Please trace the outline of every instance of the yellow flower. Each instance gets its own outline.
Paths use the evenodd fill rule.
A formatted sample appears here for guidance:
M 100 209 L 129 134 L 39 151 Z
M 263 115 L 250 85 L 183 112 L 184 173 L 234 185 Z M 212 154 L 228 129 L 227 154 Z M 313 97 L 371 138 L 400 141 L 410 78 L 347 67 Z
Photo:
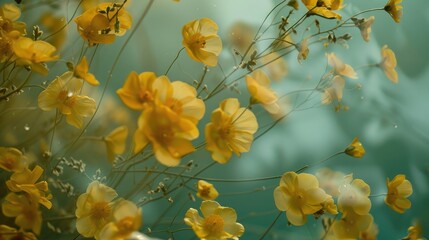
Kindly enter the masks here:
M 384 10 L 391 15 L 391 16 L 395 22 L 399 23 L 403 13 L 402 12 L 402 7 L 403 6 L 399 5 L 402 1 L 403 0 L 389 0 L 389 2 L 385 5 Z
M 349 155 L 356 158 L 362 158 L 365 154 L 365 150 L 362 144 L 357 137 L 355 137 L 350 145 L 346 148 L 344 152 L 348 155 Z
M 405 237 L 400 240 L 425 240 L 422 235 L 422 227 L 420 222 L 418 221 L 417 221 L 413 223 L 413 225 L 408 228 L 408 235 Z
M 10 147 L 0 147 L 0 168 L 1 168 L 6 171 L 13 172 L 20 172 L 27 168 L 27 159 L 18 149 Z
M 29 240 L 37 240 L 36 236 L 33 233 L 29 232 L 25 232 L 21 230 L 19 232 L 17 229 L 10 227 L 6 225 L 0 225 L 0 239 L 5 240 L 18 240 L 22 239 Z
M 341 15 L 337 13 L 332 11 L 333 10 L 338 10 L 342 8 L 343 6 L 342 7 L 343 0 L 302 0 L 302 1 L 307 8 L 309 11 L 310 9 L 310 14 L 315 14 L 325 18 L 332 19 L 337 18 L 335 19 L 341 20 Z
M 21 10 L 14 4 L 3 4 L 0 8 L 0 16 L 3 18 L 5 18 L 11 21 L 16 21 L 21 15 Z
M 360 234 L 360 240 L 376 240 L 379 232 L 378 226 L 373 222 L 372 221 L 370 225 L 364 232 L 363 230 Z
M 276 207 L 281 211 L 285 211 L 287 219 L 292 225 L 299 226 L 304 225 L 307 220 L 307 216 L 305 215 L 313 214 L 321 210 L 327 199 L 325 191 L 319 187 L 318 181 L 316 177 L 310 174 L 304 173 L 297 174 L 294 172 L 286 172 L 282 177 L 278 186 L 274 191 L 274 198 Z
M 239 156 L 243 152 L 248 152 L 253 141 L 253 134 L 257 131 L 258 125 L 256 118 L 252 112 L 245 108 L 241 108 L 238 99 L 234 98 L 228 98 L 221 102 L 220 107 L 212 112 L 211 122 L 207 124 L 205 128 L 206 142 L 207 142 L 206 149 L 211 152 L 212 159 L 223 164 L 228 162 L 231 157 L 233 152 Z
M 247 23 L 243 22 L 234 22 L 228 31 L 229 35 L 229 39 L 232 45 L 239 53 L 244 54 L 247 49 L 252 43 L 255 33 L 253 26 Z M 250 53 L 254 51 L 255 46 L 253 44 L 251 48 L 249 51 Z
M 387 77 L 394 83 L 398 83 L 398 75 L 395 69 L 397 65 L 397 61 L 394 53 L 387 45 L 383 46 L 383 47 L 381 51 L 382 59 L 381 63 L 378 65 L 384 72 Z
M 306 60 L 308 56 L 309 52 L 308 43 L 308 38 L 305 39 L 300 42 L 302 43 L 295 44 L 296 49 L 297 47 L 298 53 L 297 59 L 300 64 L 303 61 L 301 60 Z
M 104 15 L 97 12 L 95 7 L 86 11 L 81 15 L 75 18 L 75 23 L 76 21 L 78 31 L 82 38 L 86 41 L 88 41 L 89 46 L 92 46 L 96 44 L 109 44 L 115 41 L 116 36 L 107 32 L 110 26 L 110 22 L 108 18 Z
M 395 211 L 399 213 L 403 213 L 411 207 L 411 203 L 409 199 L 407 199 L 413 192 L 412 186 L 409 180 L 406 180 L 405 175 L 399 174 L 401 175 L 396 175 L 392 181 L 387 178 L 386 185 L 387 183 L 388 192 L 385 198 L 385 203 L 391 208 Z
M 69 71 L 58 77 L 43 91 L 38 95 L 38 106 L 44 111 L 50 111 L 57 108 L 61 114 L 66 115 L 66 119 L 69 124 L 77 128 L 81 128 L 83 125 L 83 118 L 90 116 L 95 112 L 96 104 L 93 99 L 86 96 L 77 95 L 81 92 L 83 81 L 74 77 L 72 72 Z
M 134 135 L 134 141 L 135 145 L 134 152 L 138 152 L 144 148 L 150 143 L 152 144 L 154 154 L 157 160 L 161 163 L 167 166 L 177 166 L 180 162 L 181 157 L 196 150 L 190 142 L 199 136 L 198 130 L 194 123 L 186 118 L 182 118 L 168 107 L 159 103 L 155 103 L 143 112 L 138 119 L 138 128 Z
M 345 86 L 345 80 L 339 75 L 337 75 L 332 78 L 330 86 L 324 90 L 324 92 L 321 96 L 321 100 L 322 104 L 329 104 L 336 100 L 336 101 L 341 102 L 343 95 L 343 90 Z
M 88 62 L 87 61 L 86 56 L 84 56 L 79 64 L 77 65 L 76 66 L 74 70 L 74 74 L 76 78 L 80 78 L 84 80 L 90 84 L 94 86 L 98 86 L 100 84 L 98 80 L 96 79 L 94 75 L 88 72 L 89 70 Z
M 319 170 L 318 170 L 315 175 L 318 179 L 320 188 L 322 188 L 327 194 L 332 196 L 334 197 L 338 197 L 339 193 L 339 188 L 345 180 L 348 176 L 341 172 L 335 171 L 330 170 L 332 169 L 327 168 L 323 168 Z
M 280 111 L 280 107 L 278 104 L 278 98 L 276 94 L 270 87 L 270 80 L 262 70 L 259 69 L 253 72 L 252 76 L 248 75 L 246 77 L 246 81 L 247 87 L 252 99 L 252 102 L 259 103 L 271 114 L 275 114 Z
M 201 19 L 192 21 L 183 26 L 182 31 L 183 40 L 182 43 L 191 59 L 192 59 L 198 62 L 201 62 L 208 66 L 217 66 L 217 59 L 222 49 L 222 42 L 220 38 L 217 34 L 218 27 L 216 23 L 210 19 L 206 18 Z
M 281 57 L 277 52 L 273 52 L 269 54 L 264 56 L 261 60 L 262 64 L 267 64 L 266 67 L 269 77 L 273 80 L 279 80 L 286 76 L 288 73 L 287 66 L 286 62 L 283 57 Z
M 15 192 L 23 192 L 27 193 L 32 201 L 38 202 L 44 206 L 49 209 L 52 207 L 52 203 L 49 201 L 53 196 L 49 193 L 48 184 L 46 181 L 42 181 L 38 182 L 37 181 L 41 176 L 43 174 L 43 170 L 40 166 L 36 165 L 32 171 L 26 169 L 21 172 L 17 172 L 13 174 L 10 178 L 11 179 L 5 182 L 10 191 Z
M 371 202 L 369 198 L 370 193 L 370 189 L 369 185 L 364 182 L 363 180 L 359 179 L 355 179 L 350 182 L 345 181 L 339 188 L 340 193 L 338 199 L 338 208 L 343 214 L 353 212 L 359 215 L 368 215 L 371 208 Z
M 356 26 L 358 27 L 364 40 L 364 41 L 369 42 L 370 39 L 369 34 L 372 32 L 371 27 L 375 20 L 375 17 L 373 16 L 370 17 L 365 19 L 358 19 L 352 18 L 353 21 L 355 25 Z
M 214 188 L 213 184 L 211 184 L 203 180 L 199 180 L 198 183 L 197 190 L 198 188 L 197 196 L 200 198 L 204 200 L 215 200 L 219 195 L 218 191 Z
M 30 66 L 32 70 L 43 75 L 48 75 L 48 69 L 43 63 L 57 60 L 60 57 L 57 55 L 53 55 L 56 50 L 56 48 L 47 42 L 41 40 L 33 41 L 31 38 L 21 37 L 13 42 L 13 50 L 17 58 L 16 63 L 19 65 L 25 65 Z
M 327 53 L 326 56 L 328 59 L 328 64 L 332 66 L 334 68 L 334 72 L 337 74 L 350 78 L 355 79 L 357 79 L 357 74 L 351 66 L 347 64 L 344 64 L 341 59 L 338 58 L 335 53 Z
M 14 193 L 9 193 L 5 198 L 5 202 L 3 202 L 2 207 L 3 214 L 8 217 L 15 217 L 15 224 L 22 229 L 27 230 L 32 230 L 35 234 L 39 235 L 40 233 L 42 222 L 42 215 L 39 209 L 37 201 L 33 201 L 29 199 L 24 195 L 18 195 Z
M 126 200 L 120 200 L 117 204 L 116 202 L 113 212 L 113 221 L 105 225 L 101 231 L 99 235 L 100 239 L 107 240 L 127 240 L 133 232 L 139 230 L 142 220 L 142 210 L 136 206 L 133 202 Z
M 186 212 L 184 220 L 187 225 L 191 226 L 195 234 L 202 240 L 214 240 L 233 239 L 237 239 L 243 234 L 245 229 L 241 224 L 236 222 L 237 220 L 237 215 L 234 209 L 227 207 L 220 206 L 220 204 L 214 201 L 203 201 L 200 208 L 203 215 L 203 217 L 199 216 L 198 210 L 191 208 Z
M 325 200 L 322 204 L 322 208 L 323 212 L 327 212 L 334 215 L 338 214 L 337 206 L 335 204 L 333 199 L 331 195 L 326 194 L 326 196 Z
M 126 145 L 126 141 L 128 134 L 128 128 L 125 126 L 120 126 L 108 134 L 104 139 L 106 146 L 108 155 L 108 159 L 110 163 L 114 163 L 113 162 L 115 158 L 115 155 L 122 154 L 125 150 Z
M 373 218 L 371 214 L 360 215 L 352 211 L 344 214 L 340 220 L 335 221 L 331 228 L 333 231 L 336 238 L 333 239 L 357 239 L 361 233 L 365 231 L 370 227 L 373 222 Z
M 118 196 L 115 190 L 97 181 L 93 181 L 93 182 L 89 184 L 86 193 L 81 194 L 78 198 L 76 203 L 77 207 L 75 213 L 77 218 L 76 223 L 76 228 L 79 233 L 83 236 L 88 238 L 93 237 L 96 239 L 100 239 L 99 234 L 103 227 L 108 223 L 111 218 L 112 214 L 112 209 L 114 204 L 113 200 Z

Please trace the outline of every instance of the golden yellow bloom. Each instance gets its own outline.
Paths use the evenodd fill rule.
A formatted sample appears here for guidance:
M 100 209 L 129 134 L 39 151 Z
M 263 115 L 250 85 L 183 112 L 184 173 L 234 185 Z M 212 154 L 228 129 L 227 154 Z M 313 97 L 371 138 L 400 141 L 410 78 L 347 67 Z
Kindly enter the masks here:
M 409 199 L 407 199 L 413 192 L 412 186 L 409 180 L 406 180 L 405 175 L 399 174 L 401 175 L 396 175 L 392 181 L 387 178 L 386 185 L 387 183 L 388 192 L 385 198 L 385 203 L 391 208 L 395 211 L 399 213 L 403 213 L 411 207 L 411 203 Z
M 205 135 L 207 144 L 206 149 L 211 152 L 212 159 L 223 164 L 228 162 L 231 157 L 233 152 L 239 156 L 243 152 L 248 152 L 253 141 L 253 134 L 258 130 L 258 124 L 256 118 L 252 112 L 245 108 L 241 108 L 238 99 L 234 98 L 228 98 L 221 102 L 220 107 L 212 112 L 211 122 L 206 125 L 205 130 Z
M 332 19 L 337 18 L 335 19 L 341 20 L 341 15 L 337 13 L 332 11 L 333 10 L 339 10 L 343 7 L 342 2 L 343 4 L 343 0 L 302 0 L 302 1 L 307 8 L 309 11 L 310 9 L 310 14 L 315 14 L 325 18 Z
M 142 210 L 136 206 L 133 202 L 126 200 L 120 200 L 117 204 L 116 202 L 113 212 L 113 221 L 105 225 L 101 231 L 99 235 L 100 239 L 107 240 L 127 240 L 133 232 L 138 230 L 142 222 Z
M 100 84 L 98 80 L 96 79 L 94 75 L 88 72 L 89 70 L 88 62 L 87 61 L 86 56 L 84 56 L 79 64 L 77 65 L 76 66 L 74 70 L 74 74 L 76 78 L 80 78 L 84 80 L 90 84 L 94 86 L 98 86 Z
M 134 152 L 138 152 L 151 143 L 157 160 L 161 163 L 167 166 L 177 166 L 180 162 L 181 157 L 196 150 L 190 142 L 200 136 L 197 128 L 193 122 L 180 116 L 168 107 L 159 103 L 155 103 L 140 115 L 138 122 L 138 128 L 134 135 L 134 143 L 135 145 Z
M 341 102 L 343 95 L 343 90 L 345 86 L 345 80 L 339 75 L 337 75 L 332 78 L 330 86 L 325 89 L 323 94 L 321 96 L 321 100 L 322 104 L 329 104 L 333 102 L 334 101 Z
M 344 64 L 341 59 L 338 58 L 335 53 L 327 53 L 326 56 L 328 59 L 328 64 L 332 66 L 334 69 L 335 74 L 338 74 L 349 78 L 356 79 L 357 79 L 357 74 L 351 66 L 347 64 Z
M 125 6 L 121 6 L 121 4 L 115 3 L 105 2 L 97 5 L 97 6 L 95 10 L 98 14 L 102 11 L 106 11 L 106 16 L 108 19 L 110 23 L 109 28 L 110 28 L 110 32 L 113 33 L 117 36 L 122 36 L 125 34 L 126 30 L 130 29 L 132 24 L 132 19 L 131 15 L 125 8 L 126 4 Z M 109 9 L 108 14 L 107 11 L 108 7 Z
M 369 34 L 372 32 L 371 27 L 375 20 L 375 17 L 373 16 L 370 17 L 365 19 L 358 19 L 352 18 L 352 19 L 354 23 L 359 29 L 361 33 L 362 39 L 363 37 L 364 41 L 369 42 L 370 39 Z
M 60 57 L 57 55 L 53 55 L 57 49 L 47 42 L 40 40 L 35 41 L 29 38 L 21 37 L 13 42 L 13 50 L 17 58 L 16 63 L 19 65 L 23 65 L 30 66 L 32 70 L 43 75 L 48 75 L 48 69 L 43 63 L 57 60 Z
M 36 236 L 33 233 L 29 232 L 25 232 L 21 230 L 19 232 L 17 229 L 10 227 L 6 225 L 0 225 L 0 239 L 3 240 L 18 240 L 22 239 L 29 240 L 37 240 Z
M 15 192 L 24 192 L 28 194 L 29 198 L 33 201 L 37 202 L 49 209 L 52 207 L 52 203 L 49 201 L 53 196 L 49 193 L 48 184 L 46 181 L 42 181 L 38 182 L 37 181 L 41 176 L 43 174 L 43 170 L 40 166 L 36 165 L 32 171 L 26 169 L 21 172 L 16 172 L 9 178 L 11 179 L 5 182 L 10 191 Z
M 338 212 L 336 204 L 334 202 L 333 197 L 327 194 L 324 196 L 326 196 L 325 200 L 322 204 L 323 207 L 322 208 L 323 212 L 327 212 L 334 215 L 338 214 Z
M 244 54 L 248 47 L 251 46 L 253 39 L 255 35 L 255 30 L 253 26 L 247 23 L 243 22 L 234 22 L 228 31 L 229 35 L 229 40 L 234 48 L 235 49 L 239 52 L 239 53 Z M 249 51 L 250 53 L 254 51 L 256 45 L 252 45 L 251 49 Z
M 42 215 L 38 205 L 37 201 L 33 201 L 27 198 L 26 195 L 20 195 L 13 193 L 9 193 L 5 198 L 5 200 L 2 205 L 2 210 L 4 215 L 8 217 L 15 217 L 15 224 L 24 230 L 32 230 L 35 234 L 39 235 L 40 233 L 42 222 Z
M 99 235 L 100 232 L 103 228 L 110 220 L 112 216 L 112 209 L 114 204 L 113 200 L 118 196 L 115 190 L 97 181 L 93 181 L 93 182 L 89 184 L 86 193 L 81 194 L 78 198 L 76 203 L 77 207 L 75 213 L 77 218 L 76 223 L 76 228 L 79 233 L 83 236 L 88 238 L 93 237 L 96 239 L 101 239 Z
M 0 168 L 6 171 L 13 172 L 20 172 L 27 168 L 27 157 L 23 156 L 22 152 L 15 148 L 9 147 L 0 147 Z
M 294 172 L 286 172 L 282 177 L 278 186 L 274 191 L 274 198 L 276 207 L 281 211 L 285 211 L 287 219 L 292 225 L 299 226 L 304 225 L 307 220 L 307 215 L 316 213 L 322 209 L 325 202 L 328 200 L 325 191 L 319 187 L 318 181 L 316 177 L 310 174 L 304 173 L 297 174 Z
M 331 227 L 333 231 L 336 238 L 333 239 L 357 239 L 361 233 L 367 230 L 373 222 L 373 218 L 371 214 L 360 215 L 352 211 L 350 212 L 344 213 L 341 219 L 334 222 L 334 223 Z
M 198 62 L 201 62 L 208 66 L 217 66 L 217 59 L 222 49 L 222 42 L 220 38 L 217 34 L 218 27 L 216 23 L 210 19 L 206 18 L 201 19 L 192 21 L 183 26 L 182 31 L 183 40 L 182 43 L 191 59 L 192 59 Z
M 86 41 L 88 41 L 89 46 L 92 46 L 96 44 L 109 44 L 115 41 L 116 35 L 109 33 L 107 33 L 110 26 L 110 22 L 108 18 L 104 15 L 97 12 L 95 7 L 86 11 L 80 16 L 76 17 L 74 21 L 76 22 L 78 31 L 82 38 Z
M 203 240 L 214 240 L 233 239 L 237 239 L 243 234 L 245 229 L 241 224 L 236 222 L 237 220 L 237 215 L 234 209 L 227 207 L 223 207 L 218 203 L 214 201 L 203 201 L 200 208 L 203 215 L 203 217 L 199 216 L 198 210 L 191 208 L 186 212 L 184 220 L 187 225 L 191 226 L 193 230 L 197 237 Z
M 204 200 L 215 200 L 219 195 L 218 191 L 214 188 L 213 184 L 211 184 L 203 180 L 199 180 L 198 182 L 197 189 L 198 189 L 197 196 L 198 197 Z
M 0 17 L 8 19 L 12 21 L 16 21 L 21 15 L 21 10 L 14 4 L 8 3 L 10 4 L 3 4 L 0 8 Z
M 338 198 L 338 208 L 343 214 L 353 212 L 359 215 L 368 215 L 371 208 L 371 202 L 369 198 L 370 192 L 370 186 L 361 179 L 355 179 L 350 182 L 345 181 L 339 188 L 340 194 Z
M 286 76 L 288 73 L 287 65 L 286 62 L 283 57 L 282 57 L 276 52 L 271 52 L 273 53 L 264 56 L 261 60 L 262 64 L 268 64 L 265 66 L 267 70 L 269 78 L 273 80 L 279 80 Z
M 389 0 L 389 2 L 385 5 L 384 10 L 391 15 L 391 16 L 395 22 L 399 23 L 403 13 L 402 12 L 402 7 L 403 6 L 399 5 L 402 1 L 403 0 Z
M 415 221 L 412 226 L 411 225 L 408 229 L 408 235 L 405 237 L 400 240 L 425 240 L 425 238 L 423 238 L 422 227 L 420 222 L 419 221 Z
M 275 114 L 280 111 L 280 107 L 278 104 L 278 98 L 276 94 L 270 87 L 270 80 L 262 70 L 259 69 L 253 72 L 252 76 L 248 75 L 246 76 L 246 80 L 247 88 L 252 98 L 252 102 L 259 103 L 271 114 Z
M 54 109 L 58 109 L 60 113 L 66 116 L 66 119 L 69 124 L 77 128 L 81 128 L 83 125 L 83 118 L 90 116 L 95 112 L 96 105 L 95 101 L 91 98 L 79 95 L 82 89 L 83 81 L 73 76 L 73 72 L 69 71 L 58 77 L 52 82 L 49 85 L 46 89 L 39 94 L 38 99 L 38 106 L 44 111 L 50 111 Z
M 378 226 L 373 222 L 371 222 L 370 226 L 364 231 L 360 232 L 360 239 L 363 240 L 377 240 L 377 238 L 379 231 Z
M 365 154 L 365 150 L 362 144 L 357 137 L 355 137 L 350 145 L 346 148 L 344 152 L 348 155 L 349 155 L 356 158 L 362 158 Z
M 397 61 L 394 53 L 386 44 L 382 49 L 381 51 L 382 59 L 381 63 L 378 65 L 384 72 L 389 79 L 394 83 L 398 83 L 398 75 L 395 69 L 397 65 Z
M 126 145 L 126 141 L 128 134 L 128 129 L 125 125 L 119 127 L 115 129 L 106 136 L 103 140 L 105 141 L 108 155 L 108 159 L 110 163 L 114 163 L 113 162 L 115 158 L 115 155 L 122 154 L 125 150 Z

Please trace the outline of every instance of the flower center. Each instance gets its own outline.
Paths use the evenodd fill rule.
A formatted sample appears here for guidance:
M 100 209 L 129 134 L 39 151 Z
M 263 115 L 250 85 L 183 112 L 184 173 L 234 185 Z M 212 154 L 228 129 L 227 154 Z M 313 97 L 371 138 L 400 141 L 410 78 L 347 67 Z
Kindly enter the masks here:
M 214 214 L 205 218 L 204 223 L 204 229 L 211 235 L 221 235 L 224 229 L 224 222 L 223 218 L 219 215 Z
M 203 48 L 204 48 L 206 44 L 206 40 L 205 37 L 198 33 L 196 33 L 193 37 L 192 35 L 191 44 L 192 48 L 198 49 Z
M 110 216 L 111 208 L 108 203 L 109 202 L 103 201 L 99 202 L 97 202 L 92 206 L 90 216 L 91 214 L 91 218 L 98 221 L 109 217 Z
M 120 233 L 125 234 L 126 234 L 130 233 L 134 231 L 133 225 L 134 221 L 134 218 L 132 217 L 126 217 L 122 219 L 116 224 L 118 228 Z
M 140 101 L 143 103 L 148 102 L 152 102 L 153 100 L 153 96 L 151 92 L 147 91 L 142 91 L 144 92 L 140 93 Z

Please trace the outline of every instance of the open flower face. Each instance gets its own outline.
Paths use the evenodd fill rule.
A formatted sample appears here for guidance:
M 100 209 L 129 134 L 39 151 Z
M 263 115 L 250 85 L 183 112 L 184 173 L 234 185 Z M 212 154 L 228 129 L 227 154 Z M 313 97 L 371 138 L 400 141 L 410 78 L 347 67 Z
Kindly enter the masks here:
M 405 175 L 400 174 L 400 175 L 395 176 L 391 182 L 388 178 L 387 183 L 388 192 L 385 199 L 385 203 L 391 208 L 395 211 L 399 213 L 403 213 L 411 207 L 411 203 L 409 199 L 406 199 L 412 194 L 413 190 L 410 181 L 405 178 Z
M 244 226 L 237 222 L 237 215 L 234 209 L 227 207 L 223 207 L 218 203 L 214 201 L 203 201 L 200 208 L 203 215 L 203 217 L 199 216 L 198 210 L 191 208 L 186 212 L 184 220 L 187 225 L 191 226 L 194 232 L 200 239 L 207 240 L 238 239 L 244 232 Z
M 22 194 L 9 193 L 5 198 L 5 200 L 2 204 L 2 211 L 5 216 L 10 217 L 15 217 L 15 224 L 22 229 L 27 230 L 32 230 L 36 235 L 40 234 L 42 223 L 42 214 L 39 208 L 37 201 L 33 201 Z
M 220 38 L 217 34 L 218 27 L 216 23 L 210 19 L 206 18 L 202 18 L 188 23 L 182 28 L 183 41 L 182 43 L 191 59 L 195 60 L 195 61 L 204 63 L 206 65 L 212 67 L 217 65 L 217 59 L 222 49 L 222 42 Z
M 258 125 L 256 118 L 252 112 L 245 108 L 241 108 L 238 99 L 230 98 L 225 100 L 221 103 L 219 108 L 213 111 L 210 123 L 207 124 L 205 130 L 207 145 L 206 149 L 212 153 L 212 159 L 222 164 L 228 162 L 231 157 L 233 152 L 239 155 L 243 152 L 248 152 L 253 141 L 253 134 L 257 131 Z

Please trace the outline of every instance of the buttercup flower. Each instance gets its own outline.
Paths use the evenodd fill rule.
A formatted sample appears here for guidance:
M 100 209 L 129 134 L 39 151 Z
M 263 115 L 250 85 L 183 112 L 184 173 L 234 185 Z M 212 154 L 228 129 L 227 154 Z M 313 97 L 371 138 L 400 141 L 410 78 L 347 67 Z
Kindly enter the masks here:
M 128 134 L 128 128 L 125 126 L 120 126 L 108 134 L 103 140 L 105 141 L 108 155 L 108 159 L 110 163 L 114 163 L 113 162 L 115 158 L 115 155 L 122 154 L 125 150 L 126 145 L 126 141 Z
M 262 70 L 259 69 L 253 72 L 252 76 L 248 75 L 246 77 L 246 81 L 247 87 L 252 99 L 252 102 L 259 103 L 271 114 L 275 114 L 280 111 L 280 107 L 278 104 L 278 98 L 276 94 L 270 87 L 270 80 Z
M 391 15 L 391 16 L 395 22 L 399 23 L 403 13 L 402 12 L 402 7 L 403 6 L 399 5 L 402 1 L 403 0 L 389 0 L 389 2 L 385 5 L 384 10 Z
M 53 196 L 49 193 L 48 184 L 46 181 L 42 181 L 38 182 L 37 181 L 41 176 L 43 174 L 43 170 L 40 166 L 36 165 L 32 171 L 26 169 L 21 172 L 17 172 L 13 174 L 10 178 L 11 179 L 5 182 L 10 191 L 15 192 L 24 192 L 29 195 L 31 200 L 39 203 L 49 209 L 52 207 L 52 203 L 49 201 Z
M 234 239 L 238 239 L 244 232 L 244 226 L 237 222 L 237 215 L 234 209 L 227 207 L 223 207 L 218 203 L 214 201 L 203 201 L 200 208 L 203 215 L 203 217 L 199 216 L 198 210 L 191 208 L 186 212 L 184 220 L 187 225 L 191 226 L 195 234 L 202 240 L 211 240 Z
M 20 172 L 27 168 L 27 157 L 23 156 L 22 152 L 15 148 L 9 147 L 0 147 L 0 168 L 6 171 L 13 172 Z
M 143 112 L 138 119 L 138 128 L 134 135 L 134 141 L 135 145 L 134 152 L 138 152 L 151 143 L 157 160 L 161 163 L 167 166 L 177 166 L 180 162 L 181 157 L 195 150 L 190 140 L 196 139 L 199 135 L 198 129 L 193 122 L 185 118 L 183 118 L 166 106 L 159 103 L 155 103 Z
M 228 98 L 221 102 L 220 107 L 212 112 L 211 122 L 206 125 L 205 130 L 205 135 L 207 143 L 206 148 L 211 154 L 213 160 L 223 164 L 228 162 L 231 157 L 233 152 L 239 156 L 243 152 L 248 152 L 253 141 L 253 134 L 257 131 L 258 125 L 256 118 L 252 112 L 245 108 L 241 108 L 238 99 L 232 98 Z
M 360 215 L 352 211 L 351 212 L 347 212 L 347 214 L 343 214 L 343 217 L 339 220 L 335 221 L 331 228 L 333 231 L 336 238 L 334 239 L 357 239 L 361 233 L 367 230 L 373 222 L 373 218 L 371 214 Z
M 321 100 L 322 104 L 329 104 L 336 100 L 336 101 L 341 102 L 343 95 L 343 90 L 345 86 L 345 80 L 339 75 L 337 75 L 332 78 L 330 86 L 324 90 L 324 92 L 321 96 Z
M 320 188 L 322 188 L 327 194 L 332 196 L 334 197 L 338 197 L 339 193 L 339 189 L 340 185 L 342 185 L 344 181 L 349 181 L 347 180 L 353 177 L 349 175 L 346 176 L 344 173 L 336 171 L 332 171 L 331 169 L 327 168 L 323 168 L 319 170 L 318 170 L 315 175 L 318 179 Z
M 93 237 L 96 239 L 101 239 L 99 235 L 100 232 L 103 228 L 109 221 L 112 215 L 112 209 L 114 204 L 113 200 L 118 196 L 115 190 L 97 181 L 92 181 L 94 182 L 90 183 L 85 193 L 79 196 L 76 204 L 77 206 L 75 214 L 77 218 L 76 223 L 76 228 L 79 233 L 83 236 L 88 238 Z
M 7 217 L 15 217 L 15 224 L 24 230 L 32 230 L 35 234 L 39 235 L 40 233 L 42 222 L 42 215 L 38 205 L 37 201 L 33 201 L 29 199 L 24 195 L 20 195 L 13 193 L 9 193 L 5 198 L 5 202 L 3 202 L 2 207 L 3 214 Z
M 346 148 L 344 152 L 348 155 L 349 155 L 356 158 L 362 158 L 364 155 L 365 154 L 365 150 L 362 144 L 357 137 L 355 137 L 350 145 Z
M 210 19 L 206 18 L 202 18 L 188 23 L 182 28 L 183 41 L 182 43 L 191 59 L 195 60 L 195 61 L 204 63 L 205 65 L 213 67 L 217 65 L 217 59 L 222 49 L 222 42 L 220 38 L 217 34 L 218 27 L 216 23 Z
M 198 197 L 204 200 L 215 200 L 219 195 L 218 191 L 214 188 L 213 184 L 211 184 L 203 180 L 199 180 L 197 186 L 197 191 L 198 189 L 197 196 Z
M 364 231 L 360 232 L 360 239 L 363 240 L 376 240 L 379 232 L 379 231 L 378 227 L 373 221 L 368 228 Z
M 375 20 L 375 17 L 373 16 L 370 17 L 365 19 L 358 19 L 352 18 L 352 19 L 354 23 L 359 29 L 361 33 L 363 39 L 367 42 L 369 42 L 370 39 L 369 34 L 372 32 L 371 27 Z
M 113 42 L 116 38 L 114 34 L 106 33 L 106 29 L 108 29 L 110 25 L 109 19 L 104 15 L 96 12 L 95 8 L 86 11 L 80 16 L 76 17 L 74 21 L 76 22 L 78 31 L 82 38 L 86 41 L 88 41 L 89 46 L 92 46 L 96 44 L 109 44 Z
M 348 213 L 346 214 L 353 212 L 359 215 L 368 215 L 371 208 L 371 202 L 369 198 L 370 192 L 370 186 L 361 179 L 355 179 L 350 182 L 346 182 L 339 187 L 340 194 L 338 198 L 338 208 L 343 214 Z
M 403 213 L 411 207 L 411 203 L 409 199 L 407 199 L 413 192 L 412 186 L 409 180 L 406 180 L 406 176 L 401 174 L 395 176 L 391 182 L 388 178 L 385 184 L 387 184 L 388 192 L 385 198 L 385 203 L 391 208 L 395 211 L 399 213 Z
M 286 172 L 282 177 L 278 186 L 274 191 L 274 198 L 276 207 L 281 211 L 285 211 L 288 221 L 293 225 L 300 226 L 305 224 L 307 220 L 307 215 L 315 213 L 322 209 L 324 204 L 327 199 L 325 191 L 319 187 L 318 181 L 316 177 L 310 174 L 304 173 L 297 174 L 294 172 Z
M 236 50 L 242 54 L 244 54 L 247 49 L 252 43 L 255 33 L 253 26 L 247 23 L 243 22 L 234 22 L 228 31 L 229 35 L 229 39 L 231 43 Z M 249 52 L 253 52 L 255 47 L 253 44 L 252 47 L 249 51 Z
M 5 240 L 17 240 L 21 239 L 30 240 L 37 240 L 36 236 L 33 233 L 29 232 L 25 232 L 21 230 L 19 232 L 17 229 L 10 227 L 6 225 L 0 225 L 0 239 Z
M 94 75 L 88 72 L 89 70 L 88 62 L 87 61 L 86 56 L 84 56 L 79 64 L 77 65 L 76 66 L 74 70 L 74 74 L 76 78 L 80 78 L 84 80 L 90 84 L 94 86 L 98 86 L 100 84 L 98 80 L 96 79 Z
M 65 72 L 62 76 L 58 77 L 43 91 L 38 95 L 38 106 L 44 111 L 50 111 L 57 108 L 61 114 L 66 115 L 66 119 L 69 124 L 77 128 L 81 128 L 83 125 L 83 118 L 91 115 L 95 112 L 96 104 L 94 100 L 86 96 L 79 95 L 83 84 L 83 81 L 74 77 L 72 72 Z
M 422 231 L 422 227 L 420 222 L 419 221 L 415 221 L 412 226 L 411 225 L 408 229 L 408 235 L 405 237 L 400 240 L 425 240 L 425 238 L 423 238 Z
M 275 80 L 279 80 L 286 76 L 288 73 L 286 62 L 283 57 L 280 56 L 276 51 L 272 53 L 265 56 L 261 59 L 262 64 L 268 64 L 265 66 L 268 72 L 270 79 Z
M 338 58 L 335 53 L 327 53 L 326 56 L 328 59 L 328 64 L 332 66 L 334 68 L 334 72 L 337 74 L 350 78 L 355 79 L 357 79 L 357 74 L 351 66 L 347 64 L 344 64 L 341 59 Z
M 99 235 L 100 239 L 107 240 L 127 240 L 133 232 L 139 230 L 142 220 L 142 210 L 136 206 L 133 202 L 126 200 L 120 200 L 115 206 L 113 212 L 113 221 L 105 225 L 101 231 Z
M 386 44 L 382 49 L 381 51 L 382 59 L 381 63 L 378 65 L 384 72 L 389 79 L 394 83 L 398 83 L 398 75 L 395 69 L 397 65 L 397 61 L 394 53 Z
M 343 6 L 342 7 L 343 0 L 302 0 L 302 1 L 307 8 L 309 11 L 310 9 L 310 14 L 315 14 L 321 16 L 325 18 L 332 19 L 337 18 L 335 19 L 341 20 L 341 15 L 335 12 L 332 11 L 335 10 L 340 10 Z
M 13 50 L 17 58 L 16 63 L 19 65 L 25 65 L 30 66 L 32 70 L 43 75 L 48 75 L 48 70 L 44 64 L 46 62 L 54 61 L 60 58 L 59 56 L 53 54 L 56 52 L 56 48 L 50 44 L 44 41 L 40 40 L 35 41 L 29 38 L 21 37 L 13 42 Z

